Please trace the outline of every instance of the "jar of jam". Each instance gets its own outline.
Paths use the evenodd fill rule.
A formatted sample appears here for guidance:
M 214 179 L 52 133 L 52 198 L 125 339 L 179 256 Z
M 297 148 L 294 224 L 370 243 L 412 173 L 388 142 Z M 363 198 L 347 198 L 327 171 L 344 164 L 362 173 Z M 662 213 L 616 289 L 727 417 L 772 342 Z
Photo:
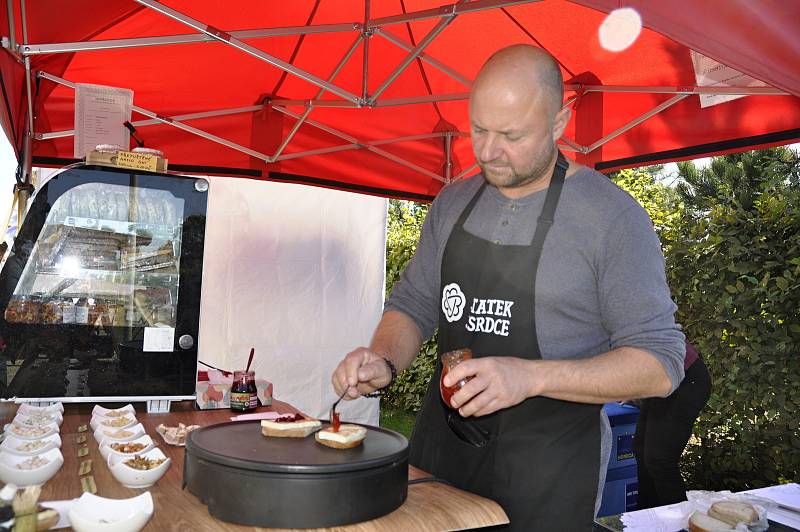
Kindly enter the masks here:
M 471 377 L 462 379 L 454 385 L 449 387 L 444 385 L 444 377 L 448 374 L 449 370 L 465 360 L 472 358 L 472 351 L 468 348 L 463 348 L 441 354 L 442 370 L 439 386 L 440 386 L 440 394 L 447 407 L 452 408 L 451 403 L 452 395 L 462 387 Z
M 255 374 L 253 370 L 247 371 L 237 369 L 234 373 L 234 379 L 231 387 L 230 398 L 230 406 L 231 410 L 239 412 L 247 412 L 255 409 L 258 405 L 257 390 L 255 380 Z

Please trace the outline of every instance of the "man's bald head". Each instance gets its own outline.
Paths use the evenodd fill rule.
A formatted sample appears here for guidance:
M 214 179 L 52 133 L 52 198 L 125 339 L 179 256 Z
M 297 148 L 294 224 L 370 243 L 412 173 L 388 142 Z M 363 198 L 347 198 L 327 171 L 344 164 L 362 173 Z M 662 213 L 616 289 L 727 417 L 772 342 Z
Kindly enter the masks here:
M 473 96 L 484 90 L 495 94 L 500 90 L 507 92 L 510 97 L 523 99 L 540 97 L 545 101 L 551 118 L 561 108 L 563 100 L 563 78 L 558 64 L 550 54 L 540 48 L 529 45 L 519 44 L 506 47 L 494 53 L 483 65 L 473 84 Z
M 547 185 L 558 154 L 557 142 L 570 121 L 571 111 L 569 107 L 562 108 L 563 82 L 558 65 L 552 57 L 541 49 L 524 45 L 516 45 L 499 50 L 485 63 L 474 82 L 470 103 L 471 136 L 474 154 L 487 182 L 509 197 L 520 197 Z

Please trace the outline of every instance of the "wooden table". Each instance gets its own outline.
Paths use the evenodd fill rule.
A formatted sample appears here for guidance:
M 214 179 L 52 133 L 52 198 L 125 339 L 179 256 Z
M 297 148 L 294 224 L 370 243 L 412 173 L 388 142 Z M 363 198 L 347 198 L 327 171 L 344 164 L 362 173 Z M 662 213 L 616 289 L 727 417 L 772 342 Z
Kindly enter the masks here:
M 182 488 L 184 448 L 166 445 L 155 430 L 158 424 L 175 425 L 179 423 L 207 425 L 228 421 L 232 414 L 229 410 L 195 411 L 190 403 L 172 403 L 173 411 L 165 414 L 148 414 L 142 411 L 143 405 L 137 405 L 137 417 L 151 437 L 172 461 L 170 468 L 156 484 L 146 489 L 125 488 L 114 479 L 100 453 L 89 426 L 92 404 L 66 404 L 63 423 L 61 427 L 63 466 L 55 476 L 43 486 L 41 501 L 74 499 L 82 494 L 78 469 L 81 462 L 88 459 L 93 461 L 92 471 L 97 487 L 97 495 L 109 498 L 129 498 L 149 490 L 154 498 L 155 512 L 144 531 L 237 531 L 274 530 L 233 524 L 217 520 L 197 498 Z M 493 501 L 437 482 L 409 485 L 407 500 L 399 509 L 378 519 L 347 526 L 305 530 L 348 532 L 394 532 L 399 530 L 432 531 L 458 530 L 483 527 L 507 523 L 508 519 L 500 506 Z M 0 421 L 8 423 L 16 413 L 17 405 L 6 403 L 0 405 Z M 262 407 L 257 411 L 298 412 L 294 407 L 275 400 L 271 407 Z M 81 434 L 86 436 L 89 453 L 80 459 L 77 455 L 80 445 L 75 441 Z M 430 475 L 410 465 L 409 479 L 423 478 Z M 86 425 L 88 430 L 82 433 L 77 430 L 80 425 Z

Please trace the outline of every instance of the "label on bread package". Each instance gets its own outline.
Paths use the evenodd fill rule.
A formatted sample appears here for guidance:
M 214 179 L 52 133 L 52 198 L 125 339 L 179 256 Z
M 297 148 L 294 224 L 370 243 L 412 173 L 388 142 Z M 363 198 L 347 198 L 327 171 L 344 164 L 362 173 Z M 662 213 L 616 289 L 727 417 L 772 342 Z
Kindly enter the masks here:
M 156 172 L 158 168 L 158 157 L 154 155 L 145 153 L 137 153 L 125 151 L 119 151 L 116 155 L 117 159 L 116 164 L 120 167 L 138 170 L 142 170 Z

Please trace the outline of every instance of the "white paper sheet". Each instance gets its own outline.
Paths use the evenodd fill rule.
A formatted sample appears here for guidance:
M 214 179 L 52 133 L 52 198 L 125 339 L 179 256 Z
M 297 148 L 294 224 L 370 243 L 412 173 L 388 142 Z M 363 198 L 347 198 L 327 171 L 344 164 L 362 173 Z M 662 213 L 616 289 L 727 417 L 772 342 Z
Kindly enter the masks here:
M 117 145 L 126 150 L 129 146 L 130 131 L 124 126 L 125 121 L 130 121 L 133 96 L 133 91 L 127 89 L 97 85 L 77 83 L 75 91 L 74 148 L 74 157 L 79 159 L 84 157 L 99 144 L 110 144 Z
M 174 349 L 174 343 L 175 329 L 170 327 L 145 327 L 144 333 L 143 352 L 172 352 Z
M 745 492 L 754 495 L 772 500 L 777 503 L 779 507 L 770 511 L 768 519 L 800 530 L 800 486 L 796 483 L 785 484 L 750 490 Z
M 761 87 L 768 85 L 765 83 L 718 62 L 695 51 L 690 51 L 698 86 L 743 87 Z M 707 107 L 744 97 L 743 95 L 728 95 L 700 94 L 701 109 Z
M 676 504 L 624 513 L 621 518 L 625 532 L 674 532 L 682 529 L 687 526 L 688 517 L 694 509 L 692 504 L 687 501 Z

